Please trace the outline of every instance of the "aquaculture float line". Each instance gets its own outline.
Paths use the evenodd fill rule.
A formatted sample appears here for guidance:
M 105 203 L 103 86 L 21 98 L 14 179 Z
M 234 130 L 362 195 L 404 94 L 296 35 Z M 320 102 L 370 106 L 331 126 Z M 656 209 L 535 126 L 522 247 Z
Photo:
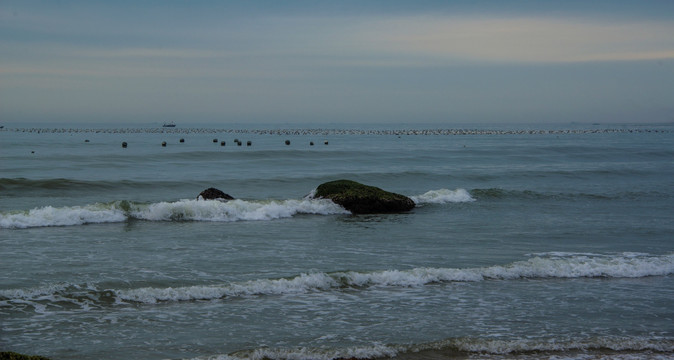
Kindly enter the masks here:
M 206 128 L 109 128 L 105 129 L 83 128 L 5 128 L 0 131 L 35 133 L 92 133 L 115 134 L 142 134 L 146 133 L 169 134 L 215 134 L 219 133 L 238 134 L 273 135 L 288 136 L 315 135 L 380 135 L 401 136 L 406 135 L 415 136 L 442 135 L 449 136 L 472 135 L 555 135 L 578 134 L 627 133 L 671 133 L 670 129 L 632 128 L 577 129 L 552 129 L 548 130 L 536 129 L 505 130 L 487 129 L 393 129 L 387 130 L 365 129 L 324 129 L 320 128 L 300 129 L 248 129 Z

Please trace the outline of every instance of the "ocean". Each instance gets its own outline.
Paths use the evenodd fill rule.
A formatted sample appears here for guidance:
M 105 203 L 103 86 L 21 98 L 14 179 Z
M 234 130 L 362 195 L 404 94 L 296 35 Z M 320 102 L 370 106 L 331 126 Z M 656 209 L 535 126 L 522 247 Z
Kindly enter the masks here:
M 603 359 L 674 359 L 674 127 L 670 125 L 605 125 L 575 124 L 465 127 L 364 125 L 349 127 L 268 126 L 124 127 L 107 124 L 93 128 L 82 126 L 3 127 L 0 136 L 0 349 L 61 359 Z M 408 213 L 355 215 L 328 200 L 312 197 L 318 184 L 339 179 L 349 179 L 412 197 L 417 206 Z M 197 199 L 198 193 L 213 186 L 236 198 L 227 202 Z

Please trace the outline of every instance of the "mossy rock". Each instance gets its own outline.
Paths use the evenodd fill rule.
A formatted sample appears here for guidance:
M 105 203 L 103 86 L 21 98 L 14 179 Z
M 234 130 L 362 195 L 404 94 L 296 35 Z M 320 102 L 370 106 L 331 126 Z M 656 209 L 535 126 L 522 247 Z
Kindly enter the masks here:
M 0 360 L 49 360 L 48 358 L 40 356 L 25 355 L 13 352 L 0 352 Z
M 319 185 L 316 190 L 315 197 L 330 199 L 355 214 L 388 213 L 395 213 L 408 211 L 414 208 L 415 204 L 413 200 L 406 196 L 386 191 L 376 187 L 366 185 L 350 180 L 336 180 Z

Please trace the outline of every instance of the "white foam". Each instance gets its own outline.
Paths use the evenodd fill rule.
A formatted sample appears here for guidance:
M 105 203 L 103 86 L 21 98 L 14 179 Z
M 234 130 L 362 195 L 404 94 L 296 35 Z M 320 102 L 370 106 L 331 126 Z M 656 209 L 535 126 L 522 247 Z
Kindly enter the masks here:
M 304 198 L 300 200 L 284 200 L 256 201 L 234 200 L 226 202 L 215 200 L 181 200 L 173 202 L 163 202 L 148 204 L 142 204 L 127 202 L 116 202 L 105 204 L 99 203 L 83 206 L 61 207 L 57 208 L 50 206 L 24 211 L 4 212 L 0 213 L 0 228 L 21 228 L 55 226 L 81 225 L 91 223 L 99 223 L 122 222 L 130 218 L 154 221 L 221 221 L 270 220 L 291 217 L 298 214 L 317 214 L 321 215 L 340 214 L 349 214 L 347 210 L 329 200 Z
M 146 288 L 118 291 L 117 296 L 124 301 L 131 301 L 151 304 L 163 301 L 178 301 L 205 300 L 256 295 L 273 295 L 321 291 L 345 287 L 374 287 L 378 286 L 411 287 L 443 282 L 473 282 L 489 280 L 508 280 L 524 278 L 563 278 L 598 277 L 631 278 L 674 274 L 674 254 L 658 256 L 629 254 L 625 256 L 619 255 L 584 256 L 570 255 L 566 257 L 534 257 L 525 261 L 520 261 L 505 265 L 498 265 L 487 267 L 462 269 L 454 268 L 418 268 L 407 270 L 391 270 L 368 272 L 346 271 L 348 272 L 303 274 L 290 279 L 263 279 L 239 283 L 234 283 L 217 286 L 195 286 L 175 288 Z
M 563 278 L 594 277 L 635 278 L 639 277 L 668 275 L 674 273 L 674 254 L 660 256 L 640 255 L 633 253 L 610 255 L 585 255 L 555 253 L 549 256 L 536 256 L 524 261 L 515 262 L 505 266 L 493 266 L 481 270 L 483 277 L 497 279 L 532 278 Z
M 91 223 L 98 223 L 121 222 L 127 219 L 123 211 L 103 204 L 93 204 L 93 205 L 66 207 L 57 207 L 47 206 L 26 211 L 8 212 L 0 213 L 0 228 L 23 228 L 38 227 L 79 225 Z
M 573 351 L 578 350 L 583 351 L 597 349 L 608 349 L 616 351 L 643 351 L 647 350 L 669 352 L 674 351 L 674 341 L 666 339 L 655 339 L 636 337 L 632 338 L 614 337 L 602 337 L 598 338 L 574 339 L 557 339 L 553 340 L 539 339 L 516 339 L 512 340 L 463 338 L 457 339 L 450 339 L 432 344 L 425 344 L 429 348 L 438 348 L 451 347 L 463 351 L 496 354 L 507 354 L 517 352 L 542 351 Z
M 459 188 L 455 190 L 444 189 L 432 190 L 420 195 L 410 197 L 417 205 L 426 204 L 437 204 L 454 203 L 471 202 L 475 200 L 466 189 Z
M 301 294 L 317 291 L 328 291 L 345 287 L 354 288 L 362 288 L 383 286 L 392 287 L 416 287 L 434 283 L 451 282 L 475 282 L 492 280 L 509 280 L 529 278 L 572 278 L 587 277 L 632 278 L 652 276 L 664 276 L 674 274 L 674 254 L 660 255 L 632 254 L 634 253 L 589 256 L 557 253 L 553 256 L 536 256 L 527 260 L 514 262 L 506 265 L 461 269 L 457 268 L 417 268 L 406 270 L 390 270 L 366 272 L 352 271 L 329 273 L 322 272 L 303 274 L 290 278 L 272 279 L 261 279 L 215 285 L 201 285 L 181 287 L 157 288 L 152 287 L 132 289 L 99 289 L 94 285 L 85 285 L 87 291 L 111 293 L 117 302 L 135 302 L 153 304 L 160 302 L 204 300 L 263 295 Z M 58 297 L 70 298 L 69 291 L 80 292 L 84 286 L 69 284 L 58 284 L 34 289 L 9 289 L 0 291 L 0 299 L 5 301 L 24 300 L 28 301 Z
M 162 301 L 210 300 L 228 297 L 236 297 L 258 295 L 272 295 L 296 293 L 306 293 L 310 291 L 323 290 L 338 286 L 337 282 L 326 273 L 315 273 L 313 274 L 303 274 L 290 279 L 262 279 L 239 283 L 235 283 L 218 286 L 196 286 L 173 288 L 145 288 L 117 291 L 118 297 L 125 301 L 130 301 L 153 304 Z
M 131 216 L 139 219 L 159 221 L 187 220 L 206 221 L 221 221 L 226 222 L 246 220 L 268 220 L 291 217 L 297 214 L 320 214 L 324 215 L 349 213 L 344 209 L 328 200 L 322 199 L 312 199 L 272 201 L 248 201 L 236 199 L 225 202 L 214 200 L 181 200 L 174 202 L 159 202 L 131 212 Z
M 491 358 L 493 354 L 500 358 L 514 354 L 519 354 L 515 358 L 530 359 L 548 358 L 553 359 L 577 359 L 581 358 L 602 359 L 640 359 L 645 357 L 657 359 L 670 359 L 669 353 L 674 351 L 674 343 L 671 339 L 632 337 L 600 337 L 598 338 L 564 339 L 501 339 L 479 338 L 454 338 L 422 344 L 386 344 L 376 343 L 345 348 L 315 347 L 285 348 L 261 348 L 238 351 L 227 355 L 209 356 L 208 359 L 227 360 L 258 360 L 267 359 L 282 360 L 291 359 L 295 360 L 306 359 L 326 360 L 355 358 L 362 359 L 391 358 L 409 353 L 432 352 L 413 357 L 445 358 L 447 354 L 439 351 L 443 350 L 466 352 L 467 357 L 473 358 L 468 354 L 479 354 L 479 358 Z M 625 353 L 604 353 L 606 349 Z M 192 360 L 205 359 L 205 357 L 197 357 Z M 553 354 L 543 354 L 549 351 Z

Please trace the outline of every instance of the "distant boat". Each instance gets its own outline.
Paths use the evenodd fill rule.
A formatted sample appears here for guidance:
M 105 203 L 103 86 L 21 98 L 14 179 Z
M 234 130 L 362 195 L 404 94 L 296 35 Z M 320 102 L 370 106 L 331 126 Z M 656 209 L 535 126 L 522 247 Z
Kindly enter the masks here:
M 169 123 L 165 123 L 164 122 L 163 127 L 176 127 L 176 124 L 173 122 L 167 122 Z

